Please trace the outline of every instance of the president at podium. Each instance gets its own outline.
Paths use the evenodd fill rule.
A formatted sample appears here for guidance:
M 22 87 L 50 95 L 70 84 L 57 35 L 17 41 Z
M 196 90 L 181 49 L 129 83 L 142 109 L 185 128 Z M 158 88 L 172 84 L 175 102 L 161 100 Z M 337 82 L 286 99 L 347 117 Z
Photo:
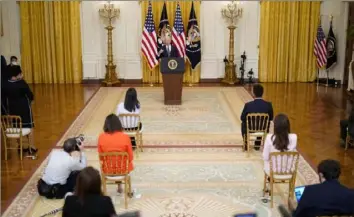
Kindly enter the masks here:
M 177 48 L 173 45 L 171 43 L 171 38 L 168 34 L 165 38 L 165 43 L 158 52 L 157 60 L 158 59 L 165 57 L 179 57 L 179 54 Z
M 183 76 L 185 69 L 185 63 L 183 58 L 179 57 L 179 53 L 176 47 L 171 44 L 171 38 L 169 35 L 165 37 L 165 45 L 162 46 L 158 52 L 157 59 L 161 59 L 160 66 L 160 71 L 162 74 L 163 79 L 164 95 L 164 105 L 181 105 L 182 91 Z

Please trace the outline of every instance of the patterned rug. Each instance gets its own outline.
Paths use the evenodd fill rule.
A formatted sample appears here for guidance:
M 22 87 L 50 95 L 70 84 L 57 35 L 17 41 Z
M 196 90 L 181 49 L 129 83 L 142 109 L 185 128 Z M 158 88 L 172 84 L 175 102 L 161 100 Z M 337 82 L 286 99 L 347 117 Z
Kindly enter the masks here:
M 144 127 L 144 144 L 148 146 L 167 146 L 176 145 L 181 146 L 188 145 L 200 146 L 217 145 L 228 145 L 241 144 L 242 140 L 240 133 L 240 116 L 244 103 L 252 99 L 252 98 L 244 88 L 240 87 L 229 88 L 219 87 L 203 87 L 199 88 L 183 88 L 183 104 L 180 106 L 165 106 L 163 103 L 163 88 L 137 88 L 139 100 L 142 106 L 141 116 Z M 89 146 L 96 146 L 97 138 L 102 130 L 105 117 L 111 112 L 115 112 L 117 104 L 124 100 L 126 88 L 101 88 L 92 99 L 58 144 L 60 147 L 66 138 L 83 133 L 88 138 Z
M 262 202 L 263 172 L 263 161 L 259 152 L 253 152 L 249 158 L 237 145 L 241 145 L 240 124 L 239 117 L 244 103 L 252 98 L 243 88 L 185 88 L 183 94 L 183 106 L 163 106 L 162 88 L 138 88 L 139 98 L 142 105 L 142 118 L 145 130 L 144 135 L 144 144 L 149 147 L 134 162 L 135 168 L 132 174 L 132 185 L 136 192 L 135 197 L 129 201 L 129 210 L 142 210 L 142 217 L 232 217 L 235 213 L 256 212 L 261 217 L 268 217 L 279 216 L 277 209 L 271 209 L 269 203 Z M 101 88 L 76 120 L 57 145 L 60 146 L 65 138 L 82 133 L 89 137 L 89 144 L 91 148 L 86 149 L 89 164 L 99 169 L 98 155 L 95 147 L 97 136 L 101 131 L 105 116 L 115 110 L 117 103 L 123 99 L 126 88 Z M 23 216 L 38 217 L 52 210 L 63 206 L 63 200 L 47 200 L 37 195 L 36 182 L 41 176 L 46 163 L 46 159 L 24 187 L 4 214 L 5 217 Z M 317 175 L 305 160 L 301 157 L 298 171 L 297 185 L 303 185 L 317 182 Z M 124 198 L 116 193 L 116 186 L 108 185 L 108 193 L 112 198 L 117 211 L 124 212 Z M 275 189 L 275 207 L 287 198 L 287 185 L 277 185 Z M 50 216 L 62 216 L 60 212 Z

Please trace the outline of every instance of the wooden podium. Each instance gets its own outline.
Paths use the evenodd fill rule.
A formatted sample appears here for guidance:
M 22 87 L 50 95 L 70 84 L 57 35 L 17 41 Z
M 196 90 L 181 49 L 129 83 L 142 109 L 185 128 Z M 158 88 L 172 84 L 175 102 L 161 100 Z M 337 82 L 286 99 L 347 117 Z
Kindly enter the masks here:
M 183 58 L 165 57 L 167 58 L 161 58 L 160 68 L 160 72 L 161 72 L 163 77 L 164 99 L 164 104 L 167 105 L 181 105 L 182 92 L 183 76 L 183 75 L 185 71 L 185 63 Z

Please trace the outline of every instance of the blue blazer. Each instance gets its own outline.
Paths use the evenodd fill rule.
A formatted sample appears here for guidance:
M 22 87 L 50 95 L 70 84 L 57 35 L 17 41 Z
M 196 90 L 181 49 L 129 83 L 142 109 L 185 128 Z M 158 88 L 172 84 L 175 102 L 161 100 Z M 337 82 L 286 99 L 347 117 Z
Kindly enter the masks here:
M 312 217 L 321 216 L 344 215 L 354 215 L 354 190 L 348 188 L 342 185 L 336 180 L 332 180 L 330 181 L 326 181 L 320 184 L 310 185 L 306 187 L 293 216 L 296 217 Z
M 269 119 L 270 121 L 273 120 L 273 108 L 271 103 L 264 100 L 260 98 L 258 98 L 250 102 L 246 103 L 244 107 L 240 118 L 242 122 L 242 134 L 245 134 L 246 132 L 246 118 L 248 114 L 253 113 L 266 113 L 269 115 Z

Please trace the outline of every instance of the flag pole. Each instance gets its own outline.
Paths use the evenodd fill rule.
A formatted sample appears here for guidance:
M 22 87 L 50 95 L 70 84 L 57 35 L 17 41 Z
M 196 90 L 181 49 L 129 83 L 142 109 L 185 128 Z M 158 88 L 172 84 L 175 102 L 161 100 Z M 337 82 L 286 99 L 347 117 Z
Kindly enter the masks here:
M 326 69 L 327 78 L 326 87 L 330 86 L 329 85 L 329 71 L 330 70 Z
M 319 81 L 319 67 L 317 67 L 317 91 L 318 93 Z
M 152 79 L 153 81 L 152 77 L 153 78 L 152 74 L 152 70 L 150 68 L 150 87 L 153 87 L 154 85 Z
M 194 68 L 190 67 L 190 75 L 189 84 L 190 88 L 192 85 L 193 87 L 192 78 L 193 72 L 192 74 L 193 70 L 193 69 Z

